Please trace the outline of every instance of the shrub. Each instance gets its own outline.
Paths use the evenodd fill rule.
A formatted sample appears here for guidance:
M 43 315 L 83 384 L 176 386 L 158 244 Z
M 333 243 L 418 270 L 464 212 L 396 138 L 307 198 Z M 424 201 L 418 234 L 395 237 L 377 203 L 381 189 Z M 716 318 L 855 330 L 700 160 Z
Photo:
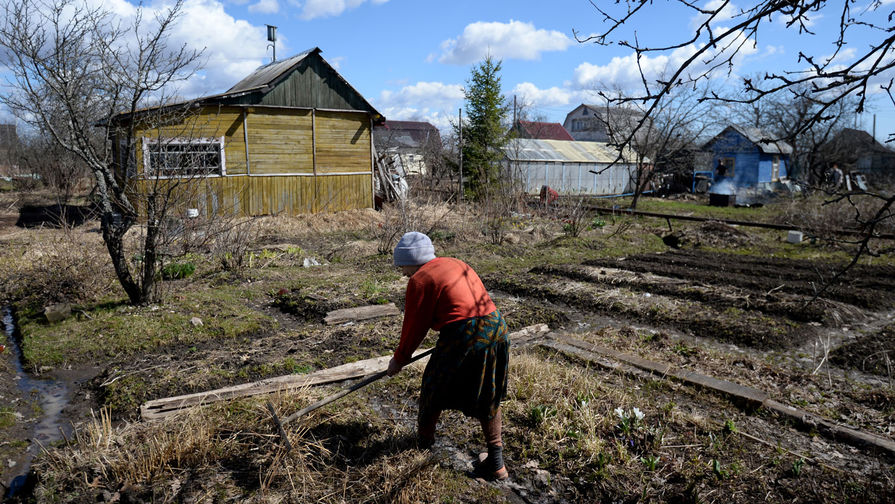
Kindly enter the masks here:
M 176 262 L 174 263 L 169 263 L 163 266 L 160 271 L 162 278 L 165 280 L 184 279 L 190 276 L 195 272 L 196 266 L 191 262 Z
M 0 284 L 0 301 L 17 303 L 25 311 L 40 310 L 48 304 L 63 302 L 75 304 L 94 301 L 107 294 L 111 283 L 116 281 L 107 255 L 98 241 L 90 242 L 92 237 L 68 230 L 54 231 L 37 231 L 30 235 L 30 239 L 19 248 L 11 246 L 0 254 L 0 278 L 4 279 Z

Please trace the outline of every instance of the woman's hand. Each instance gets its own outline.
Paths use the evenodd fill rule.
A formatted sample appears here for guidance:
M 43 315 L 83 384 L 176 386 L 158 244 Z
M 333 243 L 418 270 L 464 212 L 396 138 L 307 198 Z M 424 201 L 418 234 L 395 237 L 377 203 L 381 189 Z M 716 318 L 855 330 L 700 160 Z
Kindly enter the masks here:
M 394 376 L 402 370 L 403 366 L 398 363 L 393 356 L 389 363 L 387 371 L 387 376 Z

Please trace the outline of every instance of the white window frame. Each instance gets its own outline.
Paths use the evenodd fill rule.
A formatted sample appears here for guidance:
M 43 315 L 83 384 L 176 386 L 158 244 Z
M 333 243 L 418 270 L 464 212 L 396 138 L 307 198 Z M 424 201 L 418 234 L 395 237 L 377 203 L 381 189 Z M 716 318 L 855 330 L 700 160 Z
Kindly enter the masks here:
M 226 175 L 225 140 L 224 136 L 218 137 L 188 138 L 156 138 L 142 137 L 143 161 L 143 173 L 144 177 L 158 178 L 163 179 L 205 177 L 217 177 Z M 217 150 L 220 160 L 220 166 L 208 171 L 207 173 L 203 173 L 201 167 L 190 167 L 193 169 L 179 174 L 168 173 L 164 174 L 156 174 L 151 165 L 151 156 L 160 154 L 153 151 L 153 147 L 159 144 L 160 140 L 166 145 L 184 145 L 197 144 L 202 145 L 217 144 L 218 148 Z

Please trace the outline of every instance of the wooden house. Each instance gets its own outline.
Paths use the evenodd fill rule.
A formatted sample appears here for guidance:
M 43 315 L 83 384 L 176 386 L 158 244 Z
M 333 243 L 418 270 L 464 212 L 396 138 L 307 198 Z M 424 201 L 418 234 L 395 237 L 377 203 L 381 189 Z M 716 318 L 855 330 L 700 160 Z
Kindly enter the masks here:
M 781 181 L 787 177 L 790 157 L 794 149 L 787 143 L 777 140 L 756 128 L 749 128 L 732 125 L 727 127 L 703 146 L 703 150 L 711 152 L 713 169 L 723 165 L 723 176 L 731 180 L 735 187 L 742 188 L 765 186 Z
M 373 126 L 385 120 L 339 73 L 320 56 L 321 49 L 315 48 L 295 56 L 260 67 L 224 93 L 161 108 L 142 110 L 133 115 L 119 115 L 112 119 L 120 126 L 135 124 L 136 132 L 128 142 L 125 127 L 115 128 L 119 173 L 135 195 L 145 194 L 161 182 L 178 183 L 188 195 L 186 205 L 204 214 L 231 212 L 236 215 L 295 214 L 373 207 Z
M 834 136 L 831 140 L 820 147 L 819 152 L 822 157 L 822 161 L 829 166 L 836 164 L 841 169 L 848 171 L 856 170 L 875 177 L 895 177 L 895 151 L 876 141 L 870 133 L 861 130 L 845 128 Z

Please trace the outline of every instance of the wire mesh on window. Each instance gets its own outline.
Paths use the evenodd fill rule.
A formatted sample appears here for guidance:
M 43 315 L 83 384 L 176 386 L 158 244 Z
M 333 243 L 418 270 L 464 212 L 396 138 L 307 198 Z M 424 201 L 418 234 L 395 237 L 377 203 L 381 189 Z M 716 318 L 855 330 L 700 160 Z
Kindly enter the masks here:
M 189 176 L 212 175 L 221 173 L 221 146 L 219 142 L 175 142 L 160 142 L 149 147 L 151 176 L 173 176 L 178 177 Z

